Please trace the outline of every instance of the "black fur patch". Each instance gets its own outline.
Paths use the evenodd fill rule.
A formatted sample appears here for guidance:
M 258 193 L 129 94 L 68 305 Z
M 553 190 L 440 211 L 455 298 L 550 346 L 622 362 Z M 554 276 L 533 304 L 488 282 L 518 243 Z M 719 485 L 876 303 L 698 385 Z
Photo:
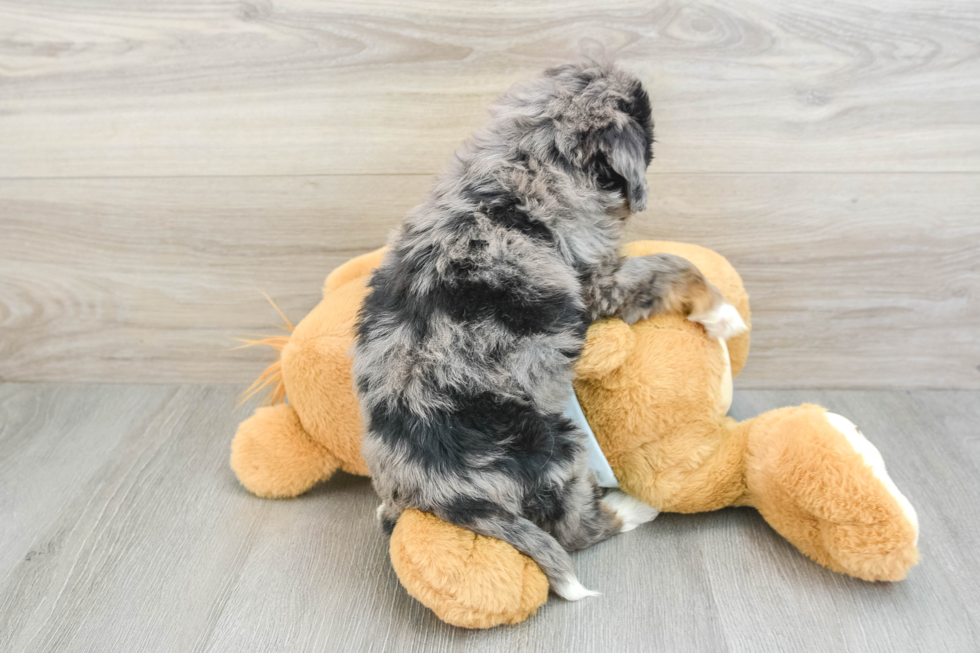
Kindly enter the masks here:
M 381 525 L 382 531 L 386 536 L 391 536 L 395 527 L 397 522 L 393 520 L 386 518 L 381 519 Z
M 541 484 L 534 491 L 525 495 L 522 507 L 524 517 L 538 524 L 552 524 L 561 520 L 566 514 L 566 505 L 564 488 L 552 484 L 548 485 Z
M 576 306 L 576 298 L 565 291 L 545 291 L 528 287 L 525 280 L 516 278 L 504 279 L 491 283 L 480 278 L 478 265 L 471 259 L 460 259 L 452 262 L 445 278 L 437 281 L 422 295 L 415 293 L 408 283 L 420 266 L 416 253 L 411 264 L 406 258 L 396 256 L 393 265 L 380 267 L 370 281 L 371 292 L 364 301 L 357 327 L 358 337 L 369 339 L 381 321 L 395 317 L 399 324 L 408 324 L 419 342 L 427 336 L 430 319 L 435 310 L 442 311 L 461 324 L 493 318 L 511 332 L 521 336 L 548 333 L 557 333 L 570 328 L 583 337 L 589 322 L 589 315 L 585 309 Z M 486 246 L 482 240 L 470 240 L 470 247 L 478 251 Z
M 588 323 L 588 314 L 582 309 L 575 308 L 574 298 L 563 292 L 542 292 L 510 288 L 505 284 L 496 285 L 479 279 L 468 273 L 465 263 L 456 268 L 456 279 L 445 285 L 439 285 L 430 292 L 426 298 L 432 307 L 442 310 L 456 321 L 463 323 L 493 318 L 514 334 L 522 336 L 546 333 L 556 333 Z
M 415 299 L 410 289 L 410 281 L 415 278 L 427 254 L 423 252 L 410 258 L 394 256 L 394 265 L 379 267 L 370 280 L 368 285 L 371 291 L 366 297 L 359 312 L 355 329 L 358 337 L 368 340 L 377 332 L 382 321 L 397 315 L 399 324 L 407 324 L 412 330 L 417 340 L 423 340 L 428 333 L 431 307 Z
M 561 464 L 570 460 L 580 449 L 574 425 L 561 415 L 539 414 L 529 402 L 507 399 L 488 393 L 469 395 L 447 390 L 455 409 L 441 411 L 422 417 L 399 407 L 377 406 L 369 414 L 370 430 L 390 446 L 400 445 L 406 448 L 410 457 L 435 474 L 455 473 L 463 475 L 488 469 L 502 472 L 521 481 L 528 487 L 537 487 L 539 475 L 548 463 Z M 474 467 L 474 461 L 485 460 L 482 467 Z
M 458 496 L 442 509 L 444 517 L 452 523 L 462 525 L 473 524 L 479 520 L 497 518 L 503 511 L 500 506 L 488 500 L 462 496 Z
M 648 166 L 652 160 L 653 156 L 652 145 L 654 141 L 652 114 L 652 109 L 649 97 L 643 86 L 638 84 L 632 90 L 630 100 L 620 100 L 618 108 L 629 116 L 642 128 L 645 139 L 645 161 Z
M 479 189 L 470 187 L 462 191 L 462 196 L 472 201 L 478 207 L 477 211 L 482 212 L 494 223 L 506 229 L 513 230 L 523 234 L 528 237 L 542 242 L 553 243 L 554 235 L 548 226 L 532 217 L 520 207 L 521 201 L 516 195 L 501 188 L 493 187 Z
M 628 190 L 628 184 L 625 178 L 614 170 L 609 163 L 605 154 L 600 151 L 596 153 L 592 161 L 591 165 L 598 182 L 599 187 L 607 191 L 617 191 L 626 199 Z
M 542 222 L 532 219 L 527 212 L 523 211 L 515 204 L 509 204 L 504 206 L 490 208 L 487 214 L 492 221 L 508 229 L 515 230 L 531 238 L 552 244 L 554 238 L 552 231 Z

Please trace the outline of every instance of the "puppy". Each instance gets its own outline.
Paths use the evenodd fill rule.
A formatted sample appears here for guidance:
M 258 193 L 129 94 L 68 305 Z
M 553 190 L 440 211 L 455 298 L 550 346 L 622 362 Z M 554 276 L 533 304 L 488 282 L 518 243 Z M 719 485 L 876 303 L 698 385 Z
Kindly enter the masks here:
M 589 323 L 599 318 L 617 317 L 631 323 L 657 312 L 678 312 L 704 324 L 711 336 L 729 338 L 745 328 L 737 313 L 688 261 L 668 254 L 625 259 L 618 252 L 625 218 L 647 206 L 646 172 L 652 157 L 653 133 L 649 98 L 637 78 L 606 64 L 559 66 L 508 91 L 492 108 L 492 120 L 457 151 L 447 171 L 435 184 L 426 202 L 412 210 L 392 237 L 388 254 L 374 274 L 358 321 L 353 374 L 366 426 L 362 451 L 382 503 L 378 514 L 389 533 L 403 509 L 416 508 L 482 535 L 503 539 L 534 560 L 548 577 L 552 590 L 570 601 L 594 594 L 578 583 L 567 551 L 581 549 L 653 518 L 655 510 L 619 492 L 603 498 L 588 468 L 582 433 L 562 414 Z

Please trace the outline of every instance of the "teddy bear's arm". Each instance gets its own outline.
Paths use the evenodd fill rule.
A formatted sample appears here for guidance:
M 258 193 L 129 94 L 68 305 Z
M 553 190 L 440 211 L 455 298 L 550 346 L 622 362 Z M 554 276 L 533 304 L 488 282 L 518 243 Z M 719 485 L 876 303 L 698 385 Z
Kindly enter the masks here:
M 614 318 L 594 322 L 587 331 L 586 342 L 575 368 L 576 374 L 579 378 L 596 379 L 604 377 L 622 365 L 635 347 L 636 338 L 631 328 L 621 320 Z

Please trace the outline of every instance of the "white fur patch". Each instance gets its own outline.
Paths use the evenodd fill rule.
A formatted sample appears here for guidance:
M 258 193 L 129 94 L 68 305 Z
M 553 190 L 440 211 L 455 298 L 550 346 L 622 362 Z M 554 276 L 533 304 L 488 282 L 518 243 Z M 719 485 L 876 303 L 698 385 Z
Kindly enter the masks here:
M 887 491 L 896 499 L 906 517 L 913 526 L 916 534 L 915 543 L 918 543 L 919 524 L 916 512 L 912 505 L 896 486 L 888 474 L 881 454 L 877 449 L 860 431 L 850 420 L 838 414 L 827 412 L 826 417 L 829 423 L 846 437 L 849 443 L 862 457 L 871 468 L 874 475 L 884 486 Z
M 708 312 L 688 315 L 688 320 L 702 324 L 711 338 L 720 338 L 726 340 L 737 336 L 747 331 L 747 326 L 735 307 L 727 302 L 721 302 L 712 307 Z
M 602 502 L 615 513 L 623 521 L 623 526 L 620 532 L 628 532 L 640 525 L 651 521 L 659 515 L 659 511 L 631 496 L 619 491 L 612 491 L 602 498 Z

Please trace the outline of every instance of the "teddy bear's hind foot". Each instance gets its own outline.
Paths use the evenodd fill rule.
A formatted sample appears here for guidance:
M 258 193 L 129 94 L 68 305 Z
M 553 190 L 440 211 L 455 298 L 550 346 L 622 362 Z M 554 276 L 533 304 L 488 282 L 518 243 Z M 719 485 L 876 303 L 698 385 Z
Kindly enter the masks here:
M 288 404 L 278 404 L 274 406 L 259 408 L 253 416 L 241 423 L 232 444 L 230 465 L 241 483 L 252 493 L 265 498 L 290 498 L 300 495 L 327 478 L 340 467 L 340 460 L 323 446 L 312 439 L 303 427 L 295 410 Z
M 912 506 L 887 474 L 881 455 L 850 420 L 813 404 L 771 411 L 750 421 L 749 452 L 747 457 L 746 480 L 751 502 L 771 525 L 805 554 L 830 569 L 869 581 L 900 581 L 918 560 L 918 519 Z
M 890 495 L 895 499 L 915 533 L 913 544 L 917 545 L 919 536 L 919 523 L 916 511 L 904 494 L 900 491 L 887 472 L 883 458 L 878 449 L 867 439 L 856 425 L 844 416 L 835 413 L 827 412 L 825 417 L 830 424 L 844 435 L 850 445 L 859 453 L 871 470 L 876 479 L 881 483 Z

